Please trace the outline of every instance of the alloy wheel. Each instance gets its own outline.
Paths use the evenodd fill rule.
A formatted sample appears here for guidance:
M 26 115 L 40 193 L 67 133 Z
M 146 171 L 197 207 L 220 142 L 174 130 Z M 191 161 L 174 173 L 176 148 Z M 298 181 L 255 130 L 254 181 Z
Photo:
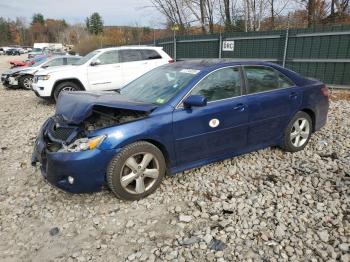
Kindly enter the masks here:
M 159 166 L 159 162 L 153 154 L 144 152 L 146 153 L 139 153 L 129 157 L 124 164 L 123 168 L 121 170 L 121 179 L 120 181 L 123 188 L 128 192 L 132 194 L 141 194 L 149 190 L 153 186 L 157 179 L 160 173 Z
M 310 133 L 310 125 L 309 121 L 305 118 L 298 118 L 293 124 L 290 136 L 290 140 L 294 147 L 302 147 L 307 141 L 309 137 Z
M 23 86 L 27 89 L 31 89 L 32 83 L 32 78 L 28 77 L 27 77 L 25 78 L 24 78 L 23 82 Z
M 71 86 L 67 86 L 63 88 L 62 88 L 61 92 L 64 91 L 62 92 L 69 91 L 76 91 L 76 88 Z

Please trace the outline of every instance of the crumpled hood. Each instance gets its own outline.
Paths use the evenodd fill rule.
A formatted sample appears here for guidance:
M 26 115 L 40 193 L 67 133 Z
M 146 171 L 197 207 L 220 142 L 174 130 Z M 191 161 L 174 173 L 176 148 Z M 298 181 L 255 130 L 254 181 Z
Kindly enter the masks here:
M 17 67 L 12 69 L 11 69 L 4 72 L 3 74 L 10 75 L 15 74 L 13 73 L 17 73 L 24 70 L 28 69 L 30 67 Z
M 111 91 L 99 92 L 92 92 L 76 91 L 74 92 L 65 92 L 61 93 L 57 102 L 56 109 L 56 115 L 62 116 L 64 120 L 71 124 L 79 124 L 91 115 L 93 110 L 93 106 L 102 106 L 119 109 L 136 110 L 134 111 L 150 112 L 158 106 L 152 104 L 135 101 L 123 96 L 116 92 Z

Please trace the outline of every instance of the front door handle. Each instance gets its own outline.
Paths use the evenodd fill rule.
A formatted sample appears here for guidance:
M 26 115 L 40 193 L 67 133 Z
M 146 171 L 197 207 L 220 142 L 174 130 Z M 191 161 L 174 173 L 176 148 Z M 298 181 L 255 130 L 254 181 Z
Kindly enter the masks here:
M 240 111 L 241 112 L 245 110 L 246 106 L 244 104 L 241 103 L 237 104 L 234 108 L 234 110 Z
M 289 99 L 296 99 L 298 96 L 299 95 L 295 92 L 291 92 L 289 97 L 291 98 Z

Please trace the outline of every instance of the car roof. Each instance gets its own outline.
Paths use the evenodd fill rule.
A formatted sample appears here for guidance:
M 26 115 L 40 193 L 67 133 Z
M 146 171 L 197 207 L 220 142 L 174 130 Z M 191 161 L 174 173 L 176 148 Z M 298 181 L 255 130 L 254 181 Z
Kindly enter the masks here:
M 130 45 L 128 46 L 111 47 L 107 48 L 97 49 L 97 51 L 114 50 L 131 49 L 146 49 L 161 50 L 164 48 L 162 47 L 151 46 L 143 45 Z
M 178 61 L 173 65 L 180 67 L 196 69 L 201 70 L 209 69 L 213 67 L 218 67 L 232 65 L 272 65 L 272 63 L 265 61 L 260 60 L 238 59 L 191 59 L 189 60 Z

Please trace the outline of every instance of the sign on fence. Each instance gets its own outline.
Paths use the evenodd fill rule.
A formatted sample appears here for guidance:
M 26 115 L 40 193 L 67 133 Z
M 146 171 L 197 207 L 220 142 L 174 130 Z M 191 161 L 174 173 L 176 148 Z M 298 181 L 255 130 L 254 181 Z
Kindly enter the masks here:
M 223 41 L 222 51 L 234 51 L 234 41 Z

